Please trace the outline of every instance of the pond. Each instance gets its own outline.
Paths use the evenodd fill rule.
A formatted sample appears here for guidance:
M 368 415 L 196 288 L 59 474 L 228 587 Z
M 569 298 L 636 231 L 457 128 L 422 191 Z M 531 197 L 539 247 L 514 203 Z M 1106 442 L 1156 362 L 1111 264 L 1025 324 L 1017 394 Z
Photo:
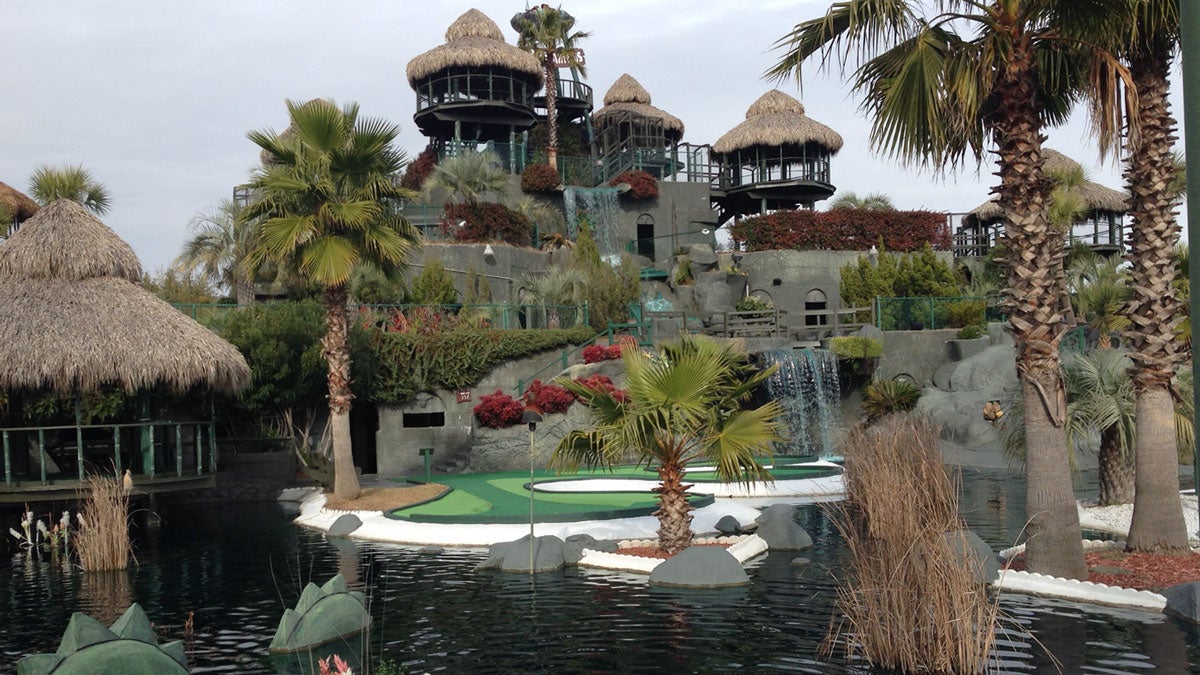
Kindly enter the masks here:
M 449 551 L 439 555 L 421 554 L 416 547 L 370 544 L 333 545 L 322 534 L 293 526 L 288 515 L 274 503 L 160 506 L 161 525 L 151 526 L 141 513 L 136 533 L 139 567 L 122 574 L 85 574 L 71 568 L 12 554 L 0 568 L 0 670 L 14 670 L 17 659 L 29 653 L 54 651 L 71 612 L 84 610 L 109 624 L 133 600 L 141 603 L 162 634 L 178 638 L 190 612 L 195 626 L 188 657 L 194 672 L 276 673 L 266 649 L 285 606 L 293 606 L 303 581 L 323 581 L 339 570 L 367 589 L 375 622 L 370 639 L 371 659 L 385 658 L 403 664 L 409 672 L 725 672 L 730 671 L 820 673 L 857 672 L 840 658 L 821 656 L 820 645 L 832 615 L 837 576 L 844 573 L 845 555 L 837 534 L 819 505 L 802 506 L 802 522 L 817 544 L 807 552 L 770 554 L 752 563 L 749 588 L 693 593 L 652 589 L 635 575 L 569 570 L 534 577 L 472 572 L 485 555 L 479 551 Z M 1174 673 L 1200 669 L 1200 634 L 1195 627 L 1161 615 L 1006 595 L 1001 607 L 1009 619 L 995 655 L 997 669 L 1006 672 L 1126 672 L 1153 669 Z M 970 471 L 963 477 L 962 506 L 972 527 L 995 548 L 1011 544 L 1024 521 L 1021 480 L 1001 471 Z M 792 564 L 801 555 L 810 563 Z

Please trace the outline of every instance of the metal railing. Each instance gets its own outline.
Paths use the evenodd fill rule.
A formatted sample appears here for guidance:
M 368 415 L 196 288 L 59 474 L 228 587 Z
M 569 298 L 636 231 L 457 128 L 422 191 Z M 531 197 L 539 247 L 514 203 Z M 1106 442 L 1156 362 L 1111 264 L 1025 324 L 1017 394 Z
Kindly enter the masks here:
M 416 322 L 436 320 L 435 315 L 455 317 L 459 320 L 469 319 L 487 327 L 508 330 L 556 329 L 588 324 L 589 315 L 588 304 L 572 305 L 496 303 L 452 304 L 428 305 L 400 304 L 365 304 L 352 307 L 361 314 L 370 313 L 373 324 L 384 328 L 391 327 L 401 330 Z
M 438 154 L 438 161 L 470 153 L 492 152 L 498 156 L 503 166 L 509 173 L 518 174 L 523 172 L 528 163 L 526 147 L 523 143 L 509 143 L 493 141 L 474 141 L 452 140 L 446 142 L 439 147 Z
M 416 107 L 418 114 L 425 109 L 444 104 L 474 101 L 491 101 L 514 104 L 522 107 L 533 108 L 537 87 L 524 77 L 513 77 L 507 69 L 495 72 L 490 68 L 473 68 L 467 67 L 439 77 L 431 77 L 418 81 L 414 86 L 417 98 Z
M 830 183 L 830 164 L 828 156 L 792 156 L 763 154 L 765 155 L 739 156 L 731 163 L 723 164 L 715 186 L 724 190 L 733 189 L 741 186 L 801 180 L 825 183 Z
M 118 476 L 128 469 L 134 474 L 153 478 L 160 475 L 174 476 L 215 474 L 217 470 L 217 453 L 214 422 L 210 421 L 164 421 L 106 424 L 12 427 L 0 429 L 3 452 L 4 485 L 11 486 L 23 479 L 38 479 L 43 486 L 56 478 L 86 480 L 87 467 L 107 469 L 110 465 Z
M 773 308 L 768 310 L 750 311 L 704 312 L 669 311 L 663 312 L 645 312 L 644 320 L 650 324 L 662 320 L 674 320 L 680 322 L 680 329 L 687 332 L 727 338 L 752 337 L 775 337 L 801 341 L 818 341 L 825 338 L 851 334 L 871 323 L 871 308 L 850 308 L 819 310 L 789 311 Z
M 968 296 L 952 297 L 876 297 L 874 304 L 875 326 L 882 330 L 914 330 L 950 328 L 983 322 L 1005 321 L 999 306 L 1000 297 L 994 296 Z

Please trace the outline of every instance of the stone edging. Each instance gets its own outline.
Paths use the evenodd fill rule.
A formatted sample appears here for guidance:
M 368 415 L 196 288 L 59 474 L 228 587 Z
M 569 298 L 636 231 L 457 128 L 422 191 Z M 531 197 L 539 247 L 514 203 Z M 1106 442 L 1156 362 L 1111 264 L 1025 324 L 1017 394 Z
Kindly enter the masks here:
M 1167 600 L 1164 596 L 1148 591 L 1131 589 L 1086 581 L 1081 581 L 1001 568 L 1000 576 L 992 585 L 1000 590 L 1079 601 L 1096 604 L 1123 607 L 1129 607 L 1161 612 L 1165 609 Z M 1104 550 L 1124 547 L 1126 543 L 1119 541 L 1083 540 L 1084 551 Z M 1025 546 L 1021 545 L 1002 550 L 997 554 L 1003 563 L 1016 555 L 1024 552 Z
M 577 564 L 582 567 L 623 571 L 648 574 L 665 560 L 664 559 L 598 551 L 584 547 L 582 557 Z M 767 551 L 768 547 L 765 541 L 756 535 L 743 535 L 741 536 L 698 538 L 693 541 L 697 544 L 711 544 L 733 542 L 726 550 L 743 565 L 749 560 Z M 656 540 L 628 540 L 618 543 L 619 548 L 627 548 L 654 545 Z

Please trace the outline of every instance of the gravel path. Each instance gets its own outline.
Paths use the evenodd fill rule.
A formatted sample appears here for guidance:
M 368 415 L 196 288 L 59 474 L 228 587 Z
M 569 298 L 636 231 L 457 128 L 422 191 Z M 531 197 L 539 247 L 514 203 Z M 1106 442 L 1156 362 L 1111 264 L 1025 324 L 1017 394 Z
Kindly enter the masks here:
M 1091 529 L 1127 536 L 1131 521 L 1133 508 L 1132 504 L 1119 505 L 1104 507 L 1090 506 L 1086 500 L 1080 502 L 1078 507 L 1081 525 L 1084 529 Z M 1193 494 L 1182 494 L 1181 498 L 1186 525 L 1193 547 L 1200 545 L 1200 512 L 1198 512 L 1197 497 Z

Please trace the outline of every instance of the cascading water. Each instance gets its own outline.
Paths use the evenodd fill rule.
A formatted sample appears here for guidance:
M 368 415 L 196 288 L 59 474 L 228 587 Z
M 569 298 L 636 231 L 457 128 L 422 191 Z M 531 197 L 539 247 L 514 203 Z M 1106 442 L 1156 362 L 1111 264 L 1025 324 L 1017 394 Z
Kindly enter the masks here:
M 564 209 L 566 213 L 569 238 L 573 240 L 577 238 L 580 222 L 585 218 L 589 225 L 601 257 L 612 264 L 619 261 L 621 250 L 619 242 L 618 223 L 619 207 L 617 197 L 618 189 L 608 187 L 586 188 L 568 185 L 564 190 Z
M 775 350 L 762 353 L 762 362 L 767 366 L 778 364 L 780 368 L 766 381 L 768 394 L 780 403 L 784 411 L 784 420 L 788 428 L 789 439 L 777 445 L 777 454 L 833 456 L 833 449 L 830 431 L 837 419 L 840 402 L 840 387 L 838 377 L 836 356 L 829 350 L 802 349 L 798 350 Z

